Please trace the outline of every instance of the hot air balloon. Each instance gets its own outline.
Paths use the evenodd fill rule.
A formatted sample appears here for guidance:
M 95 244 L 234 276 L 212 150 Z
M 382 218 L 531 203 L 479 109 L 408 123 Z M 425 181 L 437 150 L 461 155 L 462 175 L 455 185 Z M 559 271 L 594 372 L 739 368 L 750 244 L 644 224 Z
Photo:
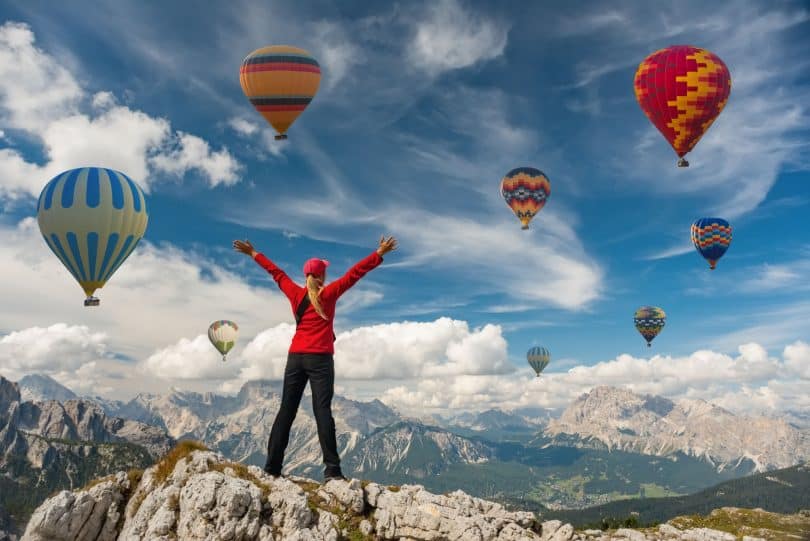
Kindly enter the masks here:
M 519 167 L 508 172 L 501 182 L 501 193 L 507 204 L 522 223 L 522 229 L 528 229 L 529 223 L 538 212 L 542 209 L 550 195 L 550 181 L 542 171 L 531 167 Z
M 528 363 L 535 372 L 537 377 L 539 377 L 541 373 L 550 362 L 550 353 L 546 348 L 535 346 L 528 350 L 527 355 L 527 359 Z
M 652 53 L 638 67 L 634 81 L 635 95 L 643 111 L 671 145 L 679 157 L 678 166 L 685 167 L 689 165 L 683 156 L 691 151 L 723 109 L 730 95 L 731 85 L 730 73 L 721 59 L 707 50 L 690 46 L 672 46 Z
M 315 96 L 319 85 L 321 74 L 318 62 L 305 50 L 285 45 L 262 47 L 252 52 L 243 60 L 240 70 L 240 82 L 244 93 L 257 110 L 273 127 L 278 133 L 274 139 L 287 139 L 286 132 Z
M 102 287 L 132 252 L 144 234 L 147 226 L 148 216 L 145 197 L 136 183 L 123 173 L 106 168 L 85 167 L 65 171 L 48 182 L 41 192 L 38 203 L 38 222 L 41 233 L 49 247 L 78 282 L 86 294 L 84 306 L 97 306 L 100 301 L 93 296 L 94 291 Z
M 724 254 L 727 250 L 732 240 L 732 229 L 730 225 L 726 220 L 719 218 L 700 218 L 693 223 L 691 227 L 691 239 L 697 250 L 709 263 L 710 269 L 714 270 L 718 261 Z
M 234 322 L 226 320 L 214 321 L 209 327 L 208 332 L 209 339 L 214 346 L 222 355 L 222 361 L 226 362 L 226 355 L 233 347 L 238 336 L 238 327 Z
M 634 321 L 636 328 L 646 340 L 648 347 L 651 347 L 652 340 L 660 333 L 661 329 L 665 326 L 666 314 L 661 308 L 652 306 L 642 306 L 635 312 Z

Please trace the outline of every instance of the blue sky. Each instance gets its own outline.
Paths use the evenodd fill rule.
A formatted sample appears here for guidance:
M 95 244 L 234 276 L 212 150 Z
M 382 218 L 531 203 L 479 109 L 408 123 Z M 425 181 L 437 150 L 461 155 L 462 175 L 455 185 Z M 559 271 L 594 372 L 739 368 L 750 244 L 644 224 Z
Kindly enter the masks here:
M 47 368 L 54 351 L 80 351 L 81 362 L 51 369 L 66 381 L 90 381 L 75 374 L 107 371 L 103 392 L 124 392 L 110 381 L 130 376 L 114 362 L 140 367 L 137 376 L 159 389 L 203 343 L 198 339 L 210 319 L 232 318 L 243 324 L 244 342 L 258 348 L 257 337 L 285 329 L 293 316 L 260 269 L 231 251 L 230 241 L 246 237 L 298 279 L 303 261 L 313 255 L 331 260 L 332 277 L 374 249 L 381 233 L 396 235 L 401 247 L 346 296 L 337 327 L 345 338 L 414 321 L 434 326 L 424 341 L 439 340 L 439 360 L 418 361 L 420 373 L 385 375 L 398 383 L 380 387 L 380 371 L 346 382 L 345 392 L 362 397 L 403 387 L 417 406 L 428 377 L 482 378 L 467 390 L 503 374 L 526 378 L 525 351 L 534 344 L 547 347 L 557 361 L 546 370 L 563 373 L 575 366 L 657 354 L 684 360 L 700 349 L 735 358 L 741 345 L 756 342 L 781 365 L 790 364 L 785 347 L 810 340 L 808 130 L 810 94 L 810 12 L 801 2 L 663 3 L 628 2 L 531 5 L 444 0 L 435 2 L 222 2 L 200 9 L 188 2 L 4 3 L 0 103 L 0 206 L 8 277 L 37 271 L 53 304 L 33 301 L 15 285 L 0 322 L 7 349 L 45 335 L 74 344 L 32 356 L 28 365 L 6 352 L 9 374 Z M 150 220 L 144 244 L 101 292 L 102 310 L 91 314 L 81 306 L 81 291 L 43 246 L 12 252 L 22 242 L 42 243 L 30 219 L 40 187 L 60 170 L 94 163 L 124 170 L 149 191 Z M 647 54 L 670 44 L 692 44 L 714 51 L 728 66 L 734 83 L 727 107 L 680 170 L 671 149 L 638 108 L 631 85 L 636 67 Z M 319 93 L 280 144 L 243 95 L 237 78 L 241 59 L 256 47 L 282 43 L 307 48 L 319 61 L 324 72 Z M 525 232 L 499 195 L 499 178 L 516 166 L 537 166 L 551 178 L 550 201 Z M 713 273 L 689 242 L 689 225 L 706 214 L 726 217 L 735 229 L 732 246 Z M 456 341 L 480 340 L 487 325 L 498 327 L 491 356 L 454 370 L 439 318 L 467 323 Z M 634 310 L 645 303 L 664 307 L 669 320 L 650 353 L 631 323 Z M 191 387 L 229 389 L 237 384 L 222 366 L 180 378 Z M 377 342 L 354 342 L 344 355 L 356 357 Z M 650 389 L 688 395 L 694 387 L 685 379 L 679 387 Z M 240 377 L 267 375 L 245 359 Z M 767 388 L 771 377 L 734 386 Z M 565 398 L 587 389 L 580 383 L 566 387 Z M 728 392 L 705 388 L 701 395 L 714 398 Z M 475 407 L 469 391 L 457 406 Z

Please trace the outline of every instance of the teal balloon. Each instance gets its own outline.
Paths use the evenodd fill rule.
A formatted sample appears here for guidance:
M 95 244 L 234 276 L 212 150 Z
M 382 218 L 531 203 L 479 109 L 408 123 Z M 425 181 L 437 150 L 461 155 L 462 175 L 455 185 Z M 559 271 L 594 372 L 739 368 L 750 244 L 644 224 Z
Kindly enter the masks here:
M 535 346 L 528 350 L 527 357 L 528 364 L 533 368 L 536 373 L 537 377 L 539 377 L 541 372 L 546 368 L 550 361 L 550 352 L 544 347 Z

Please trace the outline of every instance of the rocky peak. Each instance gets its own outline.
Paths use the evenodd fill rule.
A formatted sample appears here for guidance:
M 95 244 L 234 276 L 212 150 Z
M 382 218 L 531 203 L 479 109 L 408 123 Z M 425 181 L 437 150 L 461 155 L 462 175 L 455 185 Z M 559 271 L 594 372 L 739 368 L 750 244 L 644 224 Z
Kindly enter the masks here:
M 791 466 L 810 456 L 810 444 L 800 431 L 781 419 L 737 415 L 703 400 L 683 399 L 676 402 L 662 397 L 636 394 L 629 390 L 600 386 L 581 396 L 567 408 L 558 420 L 550 422 L 545 434 L 552 437 L 571 435 L 584 439 L 598 440 L 609 448 L 662 456 L 678 452 L 706 459 L 720 469 L 736 464 L 749 463 L 753 472 Z
M 19 382 L 22 401 L 39 401 L 52 400 L 65 401 L 78 398 L 75 393 L 49 376 L 40 374 L 25 375 Z

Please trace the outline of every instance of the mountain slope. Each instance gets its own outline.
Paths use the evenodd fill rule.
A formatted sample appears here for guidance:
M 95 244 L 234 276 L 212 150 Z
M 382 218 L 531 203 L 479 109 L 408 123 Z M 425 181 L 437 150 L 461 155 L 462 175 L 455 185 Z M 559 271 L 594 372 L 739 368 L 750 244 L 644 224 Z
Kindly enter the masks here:
M 166 395 L 140 395 L 128 403 L 120 405 L 114 410 L 116 414 L 163 427 L 176 439 L 188 438 L 200 440 L 213 449 L 236 461 L 263 466 L 266 458 L 266 446 L 272 423 L 280 405 L 281 391 L 279 382 L 252 381 L 244 384 L 237 396 L 223 396 L 212 393 L 199 393 L 174 390 Z M 361 439 L 374 430 L 400 420 L 399 415 L 380 401 L 360 402 L 337 396 L 333 399 L 333 412 L 336 422 L 338 449 L 342 457 L 354 449 Z M 309 475 L 319 472 L 322 466 L 321 451 L 309 395 L 304 397 L 291 431 L 289 446 L 285 455 L 285 471 Z
M 789 468 L 753 475 L 724 482 L 691 495 L 663 498 L 645 498 L 619 501 L 574 511 L 548 511 L 543 514 L 545 518 L 552 518 L 570 522 L 576 526 L 598 525 L 603 518 L 624 518 L 636 513 L 640 524 L 663 522 L 682 515 L 708 515 L 712 510 L 723 507 L 761 508 L 767 511 L 786 514 L 794 513 L 802 509 L 810 509 L 810 465 L 798 465 Z
M 750 473 L 792 466 L 801 460 L 810 459 L 810 436 L 780 419 L 740 416 L 701 400 L 681 400 L 677 402 L 661 397 L 636 394 L 627 390 L 608 387 L 598 387 L 581 397 L 568 407 L 558 420 L 550 422 L 544 433 L 559 443 L 578 445 L 591 445 L 598 441 L 607 448 L 660 456 L 666 456 L 678 452 L 706 460 L 719 470 L 747 466 Z
M 92 479 L 119 470 L 147 466 L 173 445 L 174 441 L 155 428 L 129 420 L 108 418 L 96 404 L 82 400 L 69 400 L 65 405 L 55 401 L 35 402 L 22 402 L 18 386 L 0 376 L 0 507 L 5 509 L 17 525 L 24 524 L 30 512 L 55 490 L 82 486 Z

